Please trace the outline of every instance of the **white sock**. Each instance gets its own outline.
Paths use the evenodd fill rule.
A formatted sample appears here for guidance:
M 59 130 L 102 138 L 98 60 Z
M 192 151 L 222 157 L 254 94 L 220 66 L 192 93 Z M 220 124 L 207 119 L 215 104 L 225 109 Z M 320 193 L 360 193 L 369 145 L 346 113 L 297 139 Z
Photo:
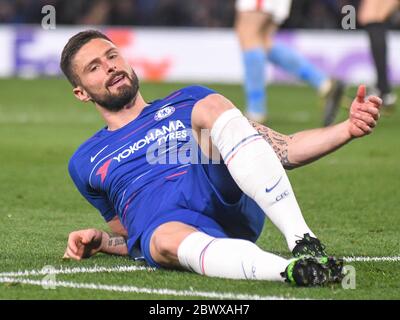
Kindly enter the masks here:
M 212 277 L 217 277 L 233 279 L 244 279 L 259 280 L 284 281 L 280 273 L 284 271 L 291 260 L 287 260 L 276 255 L 261 250 L 258 246 L 251 242 L 246 240 L 225 238 L 214 238 L 202 232 L 194 232 L 183 240 L 178 249 L 178 258 L 181 265 L 186 269 L 194 272 Z
M 231 175 L 242 191 L 255 201 L 261 207 L 268 217 L 284 235 L 291 251 L 296 245 L 295 241 L 302 237 L 306 232 L 315 237 L 305 222 L 286 173 L 273 149 L 251 125 L 238 109 L 230 109 L 222 114 L 215 122 L 211 131 L 212 141 L 219 151 Z

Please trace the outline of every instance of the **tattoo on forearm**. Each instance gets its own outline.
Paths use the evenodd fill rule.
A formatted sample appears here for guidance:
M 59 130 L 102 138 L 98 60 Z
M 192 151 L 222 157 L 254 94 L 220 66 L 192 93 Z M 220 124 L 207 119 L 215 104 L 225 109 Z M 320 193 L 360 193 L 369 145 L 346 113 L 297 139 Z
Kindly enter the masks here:
M 113 234 L 109 234 L 110 237 L 108 241 L 108 246 L 110 247 L 114 247 L 124 245 L 126 245 L 126 241 L 124 237 L 119 235 Z
M 250 124 L 261 134 L 266 141 L 270 144 L 280 160 L 282 165 L 286 169 L 292 169 L 296 167 L 296 164 L 290 162 L 288 158 L 288 145 L 289 141 L 294 137 L 292 136 L 287 136 L 279 133 L 269 128 L 251 120 L 249 120 Z

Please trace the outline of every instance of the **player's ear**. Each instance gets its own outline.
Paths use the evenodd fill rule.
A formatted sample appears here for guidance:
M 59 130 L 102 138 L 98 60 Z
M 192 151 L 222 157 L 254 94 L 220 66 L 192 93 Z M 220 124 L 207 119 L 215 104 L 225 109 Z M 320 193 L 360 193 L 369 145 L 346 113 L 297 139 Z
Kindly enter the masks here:
M 84 89 L 80 86 L 76 86 L 73 90 L 73 92 L 76 98 L 81 101 L 83 102 L 87 102 L 92 101 L 92 100 L 88 93 L 87 93 L 85 89 Z

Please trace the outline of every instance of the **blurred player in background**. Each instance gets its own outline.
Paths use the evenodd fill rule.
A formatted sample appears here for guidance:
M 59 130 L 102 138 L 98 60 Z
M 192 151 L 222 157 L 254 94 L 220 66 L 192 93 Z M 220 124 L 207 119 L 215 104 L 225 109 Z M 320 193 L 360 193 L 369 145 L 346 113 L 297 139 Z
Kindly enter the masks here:
M 236 18 L 235 27 L 243 53 L 244 73 L 244 83 L 247 107 L 246 114 L 250 119 L 260 122 L 266 121 L 268 113 L 267 106 L 265 69 L 267 60 L 289 73 L 306 82 L 318 91 L 319 95 L 325 99 L 325 106 L 323 124 L 327 126 L 333 123 L 339 107 L 340 99 L 343 94 L 344 86 L 342 82 L 334 80 L 320 70 L 292 48 L 274 41 L 274 36 L 278 28 L 289 16 L 291 4 L 291 0 L 236 0 Z
M 339 148 L 354 139 L 371 133 L 379 117 L 380 99 L 374 96 L 365 101 L 365 87 L 361 86 L 352 105 L 349 119 L 331 127 L 300 132 L 290 136 L 283 135 L 255 122 L 251 122 L 225 97 L 208 88 L 196 86 L 182 88 L 166 97 L 147 103 L 140 94 L 138 78 L 130 65 L 110 39 L 98 31 L 89 30 L 77 34 L 69 40 L 62 53 L 61 68 L 73 86 L 73 93 L 81 102 L 92 102 L 107 124 L 78 148 L 69 163 L 69 172 L 79 191 L 101 214 L 116 236 L 94 229 L 81 230 L 70 233 L 65 257 L 79 260 L 100 252 L 144 258 L 152 267 L 183 268 L 203 275 L 239 279 L 286 281 L 299 285 L 317 285 L 340 281 L 342 274 L 342 262 L 326 255 L 323 246 L 305 222 L 285 170 L 305 165 Z M 295 259 L 286 259 L 260 249 L 255 242 L 262 232 L 265 216 L 282 232 Z M 168 161 L 156 162 L 158 156 Z
M 394 108 L 397 98 L 395 94 L 392 91 L 388 75 L 387 56 L 387 41 L 388 19 L 394 11 L 398 9 L 400 4 L 400 0 L 362 0 L 358 12 L 358 21 L 367 31 L 369 38 L 370 48 L 375 66 L 377 78 L 376 88 L 372 89 L 373 94 L 381 97 L 383 101 L 383 111 L 389 111 Z

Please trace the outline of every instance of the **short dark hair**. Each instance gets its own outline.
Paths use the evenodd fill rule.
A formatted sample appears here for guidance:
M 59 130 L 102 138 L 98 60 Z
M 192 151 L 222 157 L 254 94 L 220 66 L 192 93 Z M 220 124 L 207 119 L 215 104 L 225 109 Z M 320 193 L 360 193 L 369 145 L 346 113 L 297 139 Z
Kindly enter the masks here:
M 63 49 L 61 56 L 60 67 L 63 72 L 71 84 L 75 87 L 79 84 L 79 78 L 75 73 L 72 67 L 72 61 L 77 53 L 85 44 L 94 39 L 104 39 L 112 42 L 106 35 L 101 32 L 97 30 L 87 30 L 78 33 L 71 37 Z

